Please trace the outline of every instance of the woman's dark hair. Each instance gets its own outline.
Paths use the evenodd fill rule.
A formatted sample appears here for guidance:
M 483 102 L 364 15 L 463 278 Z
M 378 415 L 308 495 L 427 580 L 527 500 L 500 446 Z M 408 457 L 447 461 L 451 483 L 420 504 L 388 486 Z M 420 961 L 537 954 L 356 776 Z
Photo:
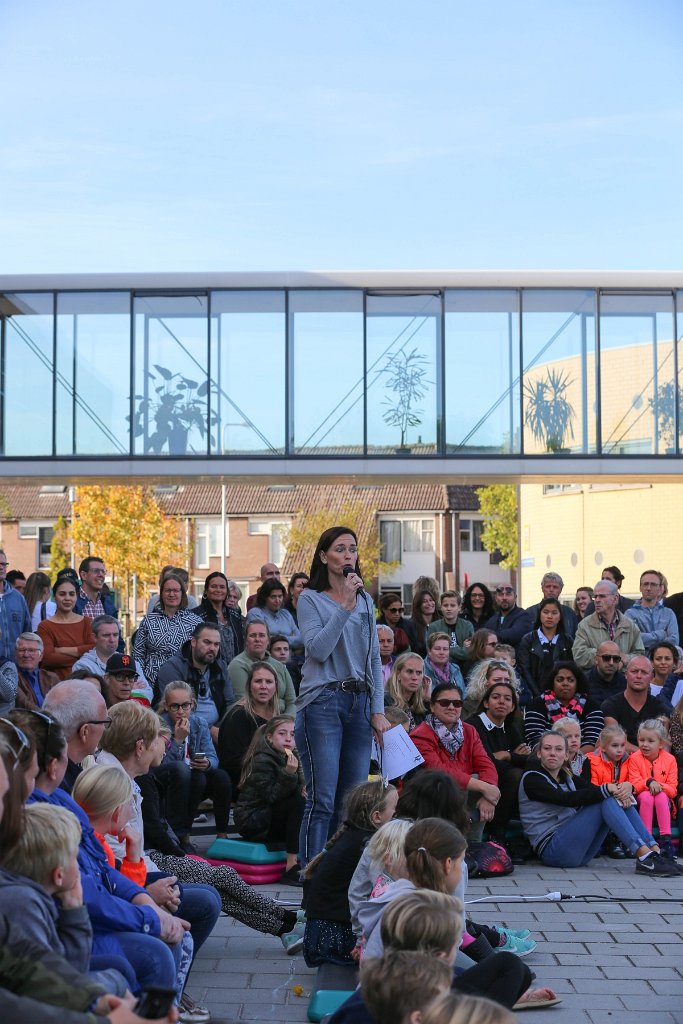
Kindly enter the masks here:
M 307 573 L 303 572 L 296 572 L 291 576 L 287 585 L 287 592 L 290 598 L 294 590 L 294 587 L 297 581 L 301 579 L 308 581 L 309 577 Z
M 680 659 L 677 647 L 671 641 L 665 640 L 657 642 L 651 646 L 648 652 L 648 658 L 652 661 L 657 650 L 661 648 L 665 648 L 672 654 L 674 666 L 678 665 Z
M 456 859 L 466 851 L 467 842 L 461 832 L 451 823 L 440 818 L 430 817 L 417 822 L 411 828 L 406 837 L 405 844 L 406 863 L 410 880 L 416 887 L 429 889 L 434 891 L 447 892 L 443 862 L 448 858 Z
M 383 614 L 390 605 L 397 601 L 402 604 L 402 599 L 398 593 L 391 592 L 382 594 L 379 599 L 378 604 L 380 610 Z
M 485 650 L 490 636 L 496 636 L 495 630 L 491 629 L 480 628 L 475 631 L 472 636 L 468 653 L 470 662 L 475 662 L 480 661 L 486 658 Z
M 573 610 L 579 619 L 581 618 L 582 614 L 578 606 L 576 598 L 580 592 L 584 592 L 588 594 L 591 602 L 593 598 L 593 588 L 589 586 L 580 586 L 577 587 L 575 599 L 573 603 Z
M 489 699 L 491 692 L 495 689 L 502 686 L 509 690 L 513 699 L 513 707 L 510 714 L 513 714 L 517 709 L 519 704 L 517 694 L 514 687 L 510 681 L 501 681 L 493 684 L 486 692 L 481 699 L 474 715 L 478 715 L 486 712 L 485 702 Z
M 357 546 L 358 541 L 355 531 L 345 526 L 336 526 L 325 530 L 319 539 L 313 556 L 309 578 L 309 589 L 321 592 L 327 590 L 329 586 L 329 578 L 326 565 L 321 560 L 321 554 L 328 551 L 338 538 L 345 535 L 352 536 Z M 354 569 L 357 575 L 362 576 L 362 571 L 358 557 Z
M 209 583 L 215 578 L 222 578 L 226 584 L 226 599 L 229 594 L 229 582 L 227 577 L 222 571 L 214 571 L 209 573 L 205 579 L 204 590 L 202 597 L 202 601 L 207 599 L 208 601 L 207 594 Z
M 67 741 L 61 724 L 49 713 L 41 711 L 37 712 L 31 710 L 18 708 L 13 710 L 6 716 L 34 741 L 39 770 L 41 773 L 46 771 L 48 761 L 61 757 L 67 745 Z
M 279 580 L 273 579 L 266 579 L 258 589 L 256 593 L 256 607 L 262 608 L 266 607 L 267 598 L 275 591 L 280 591 L 285 598 L 287 592 L 285 586 Z
M 440 681 L 433 686 L 431 692 L 428 703 L 433 704 L 435 700 L 439 697 L 439 695 L 447 691 L 455 691 L 460 699 L 462 699 L 462 695 L 456 683 L 454 682 L 442 682 Z
M 396 817 L 418 820 L 433 817 L 440 818 L 450 822 L 464 834 L 469 829 L 469 818 L 466 795 L 451 776 L 446 772 L 434 769 L 419 769 L 406 781 L 396 809 Z
M 180 586 L 181 592 L 181 597 L 180 608 L 185 610 L 188 606 L 187 586 L 180 574 L 176 571 L 165 573 L 160 586 L 159 603 L 165 614 L 165 607 L 163 599 L 163 591 L 168 582 L 175 582 Z
M 618 587 L 622 583 L 625 578 L 622 572 L 616 565 L 612 565 L 603 568 L 602 572 L 609 572 L 615 581 Z
M 543 609 L 551 605 L 557 608 L 560 614 L 560 619 L 557 625 L 556 632 L 558 633 L 563 633 L 562 606 L 559 600 L 555 597 L 545 597 L 539 604 L 537 612 L 532 629 L 537 630 L 541 628 L 541 621 L 540 614 Z
M 431 590 L 425 589 L 421 589 L 414 594 L 412 602 L 411 615 L 412 621 L 425 628 L 438 618 L 440 614 L 440 610 Z M 421 607 L 424 596 L 428 596 L 435 601 L 435 611 L 429 624 L 425 619 Z
M 558 661 L 553 667 L 546 678 L 546 691 L 552 691 L 554 682 L 557 675 L 560 671 L 569 671 L 575 676 L 577 687 L 576 692 L 581 694 L 586 697 L 588 693 L 588 685 L 587 680 L 583 672 L 575 662 L 570 660 Z
M 474 588 L 478 588 L 483 592 L 484 598 L 484 603 L 481 615 L 481 621 L 488 620 L 494 613 L 494 607 L 492 595 L 488 587 L 484 583 L 474 582 L 467 589 L 463 597 L 461 613 L 469 617 L 475 618 L 471 602 L 471 595 Z
M 68 577 L 61 577 L 63 578 L 58 578 L 52 588 L 52 594 L 54 598 L 57 592 L 62 586 L 66 585 L 70 585 L 74 590 L 77 595 L 79 591 L 75 582 L 72 578 Z

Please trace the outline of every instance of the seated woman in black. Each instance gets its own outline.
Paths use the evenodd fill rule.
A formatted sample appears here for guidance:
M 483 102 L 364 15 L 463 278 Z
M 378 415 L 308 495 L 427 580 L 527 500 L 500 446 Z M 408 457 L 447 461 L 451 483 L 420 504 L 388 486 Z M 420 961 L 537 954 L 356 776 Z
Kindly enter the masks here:
M 604 725 L 604 716 L 600 706 L 587 698 L 587 681 L 580 669 L 573 661 L 563 661 L 554 666 L 550 674 L 546 690 L 526 706 L 524 721 L 526 742 L 533 748 L 544 732 L 552 729 L 554 723 L 562 718 L 570 717 L 578 721 L 581 729 L 581 753 L 589 753 L 595 749 L 599 735 Z
M 540 602 L 533 629 L 522 637 L 517 652 L 517 666 L 532 697 L 537 697 L 545 690 L 548 677 L 557 662 L 572 660 L 572 639 L 562 632 L 561 606 L 556 597 L 547 597 Z
M 245 756 L 256 730 L 275 716 L 278 702 L 277 691 L 278 679 L 274 668 L 267 663 L 257 662 L 251 666 L 247 680 L 244 696 L 230 707 L 220 726 L 217 745 L 217 750 L 220 767 L 228 772 L 233 786 L 233 794 L 237 794 Z
M 524 738 L 516 711 L 518 707 L 517 695 L 510 681 L 501 681 L 494 684 L 485 694 L 480 702 L 476 715 L 468 720 L 468 724 L 475 728 L 487 753 L 493 761 L 498 773 L 498 784 L 501 794 L 488 830 L 489 837 L 503 843 L 505 836 L 505 829 L 511 818 L 518 817 L 518 788 L 531 751 Z

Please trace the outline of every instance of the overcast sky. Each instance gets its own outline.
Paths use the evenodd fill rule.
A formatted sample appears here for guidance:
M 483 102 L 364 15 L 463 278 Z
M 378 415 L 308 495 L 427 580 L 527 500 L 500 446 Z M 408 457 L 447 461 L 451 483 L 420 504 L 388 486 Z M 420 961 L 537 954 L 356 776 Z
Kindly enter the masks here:
M 0 162 L 0 273 L 88 271 L 417 268 L 677 268 L 681 267 L 683 132 L 682 74 L 683 8 L 679 0 L 492 0 L 476 3 L 453 0 L 347 0 L 325 4 L 291 0 L 121 0 L 108 4 L 77 0 L 0 0 L 2 131 Z

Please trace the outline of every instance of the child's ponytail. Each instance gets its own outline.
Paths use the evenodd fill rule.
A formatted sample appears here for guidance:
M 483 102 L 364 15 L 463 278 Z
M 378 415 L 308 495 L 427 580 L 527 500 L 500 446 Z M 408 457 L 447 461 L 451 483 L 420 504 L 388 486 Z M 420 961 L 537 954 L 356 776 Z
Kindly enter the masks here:
M 439 818 L 425 818 L 413 825 L 406 836 L 405 845 L 406 861 L 410 880 L 418 887 L 440 892 L 447 892 L 446 877 L 443 863 L 447 858 L 456 859 L 463 854 L 466 848 L 466 842 L 461 832 L 451 823 Z

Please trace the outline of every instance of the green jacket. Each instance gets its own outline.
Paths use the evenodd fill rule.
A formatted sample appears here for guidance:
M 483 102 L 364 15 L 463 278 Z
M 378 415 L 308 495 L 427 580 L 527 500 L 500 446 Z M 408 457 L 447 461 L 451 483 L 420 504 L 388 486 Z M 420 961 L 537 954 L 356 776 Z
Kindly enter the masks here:
M 237 700 L 244 696 L 248 675 L 252 665 L 257 663 L 261 660 L 276 671 L 278 678 L 278 685 L 277 689 L 280 706 L 279 713 L 295 716 L 296 712 L 296 695 L 291 677 L 285 665 L 268 655 L 265 659 L 256 659 L 244 651 L 231 661 L 228 667 L 228 674 L 233 687 L 235 698 Z
M 449 654 L 450 660 L 461 666 L 469 663 L 469 649 L 463 646 L 464 641 L 472 636 L 474 632 L 474 625 L 458 616 L 454 627 L 450 626 L 442 619 L 437 620 L 429 626 L 427 635 L 439 632 L 445 633 L 451 637 L 451 644 Z
M 580 621 L 577 630 L 572 649 L 573 659 L 583 671 L 588 671 L 594 666 L 597 649 L 601 644 L 610 640 L 609 631 L 597 614 L 593 613 Z M 631 657 L 637 654 L 645 654 L 644 648 L 639 629 L 635 622 L 621 613 L 617 613 L 618 617 L 615 629 L 614 641 L 624 655 Z
M 254 841 L 260 841 L 266 837 L 270 828 L 273 805 L 301 791 L 304 785 L 303 775 L 300 760 L 296 774 L 286 771 L 286 756 L 272 748 L 266 740 L 262 739 L 254 757 L 251 773 L 240 790 L 238 801 L 234 811 L 234 824 L 244 838 Z
M 103 987 L 76 970 L 60 955 L 31 941 L 19 937 L 6 917 L 0 914 L 0 1019 L 6 1022 L 24 1020 L 33 1024 L 94 1024 L 106 1018 L 87 1010 L 104 992 Z

